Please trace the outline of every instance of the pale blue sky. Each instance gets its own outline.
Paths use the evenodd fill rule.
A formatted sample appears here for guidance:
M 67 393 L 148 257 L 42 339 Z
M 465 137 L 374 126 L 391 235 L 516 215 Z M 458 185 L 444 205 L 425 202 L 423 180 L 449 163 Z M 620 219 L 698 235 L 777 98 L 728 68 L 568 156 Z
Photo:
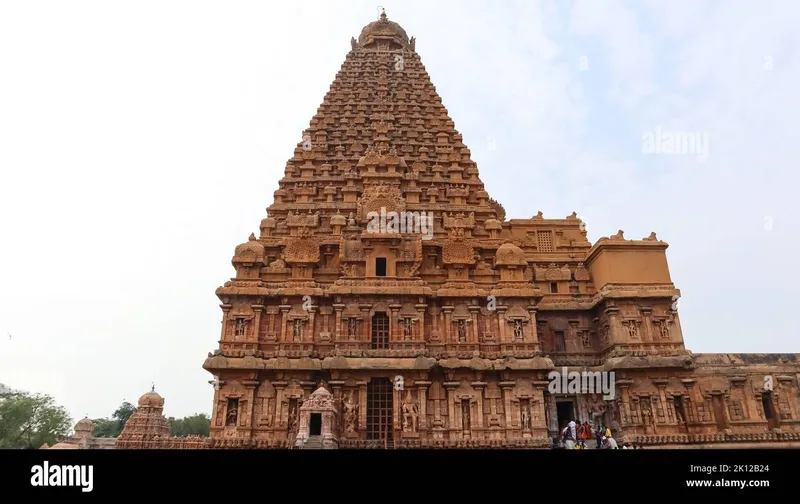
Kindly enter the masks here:
M 0 381 L 14 388 L 50 393 L 77 417 L 110 415 L 124 398 L 133 402 L 154 383 L 165 399 L 168 416 L 210 411 L 212 390 L 201 362 L 216 345 L 222 316 L 213 290 L 234 274 L 230 261 L 235 246 L 257 229 L 290 156 L 362 27 L 378 17 L 377 2 L 351 1 L 327 2 L 5 2 L 0 7 L 0 298 Z M 505 206 L 509 217 L 561 218 L 575 211 L 586 220 L 591 241 L 624 230 L 627 237 L 641 238 L 653 231 L 670 244 L 667 254 L 674 281 L 683 294 L 679 306 L 687 347 L 696 352 L 800 352 L 794 312 L 800 305 L 798 270 L 792 259 L 798 248 L 797 198 L 800 94 L 800 1 L 611 0 L 537 1 L 382 1 L 389 17 L 418 39 L 416 48 L 477 164 L 488 192 Z M 702 162 L 692 155 L 643 154 L 642 135 L 657 128 L 666 132 L 707 134 L 709 156 Z

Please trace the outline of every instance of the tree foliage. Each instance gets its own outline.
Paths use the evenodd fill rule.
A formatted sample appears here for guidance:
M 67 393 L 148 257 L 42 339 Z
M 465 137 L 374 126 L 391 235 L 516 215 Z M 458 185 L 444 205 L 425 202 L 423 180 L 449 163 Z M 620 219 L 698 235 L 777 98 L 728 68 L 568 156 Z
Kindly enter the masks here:
M 170 431 L 173 436 L 180 436 L 195 435 L 208 436 L 211 422 L 209 417 L 205 413 L 201 413 L 185 417 L 181 419 L 176 419 L 172 417 L 167 418 L 170 427 Z
M 93 420 L 94 425 L 93 436 L 98 437 L 118 437 L 128 419 L 137 409 L 131 403 L 124 401 L 118 409 L 113 414 L 111 418 L 102 418 Z
M 43 394 L 33 394 L 20 392 L 0 394 L 0 449 L 40 448 L 44 443 L 51 445 L 56 443 L 63 437 L 69 435 L 73 423 L 66 409 L 56 403 L 51 396 Z

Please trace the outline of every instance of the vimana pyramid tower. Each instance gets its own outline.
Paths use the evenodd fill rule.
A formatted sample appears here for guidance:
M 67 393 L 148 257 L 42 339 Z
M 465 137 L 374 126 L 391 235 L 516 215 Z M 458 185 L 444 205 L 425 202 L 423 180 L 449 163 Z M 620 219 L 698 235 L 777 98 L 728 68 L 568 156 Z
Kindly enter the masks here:
M 216 290 L 223 312 L 219 346 L 204 362 L 215 383 L 209 447 L 298 448 L 550 448 L 569 421 L 609 427 L 618 441 L 657 446 L 800 446 L 799 361 L 797 354 L 693 354 L 685 349 L 676 300 L 680 294 L 671 281 L 665 253 L 668 245 L 652 234 L 641 239 L 626 239 L 622 231 L 591 244 L 578 217 L 511 219 L 485 189 L 476 166 L 416 52 L 415 39 L 384 14 L 363 28 L 288 163 L 258 233 L 234 249 L 235 277 Z

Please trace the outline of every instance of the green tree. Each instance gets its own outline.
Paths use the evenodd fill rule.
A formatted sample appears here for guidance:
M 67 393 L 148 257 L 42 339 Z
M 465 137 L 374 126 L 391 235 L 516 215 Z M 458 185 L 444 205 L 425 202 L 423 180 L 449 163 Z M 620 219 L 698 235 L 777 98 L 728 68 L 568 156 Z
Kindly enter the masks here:
M 45 443 L 51 445 L 56 443 L 70 432 L 73 422 L 65 408 L 57 404 L 51 396 L 42 394 L 32 394 L 20 392 L 0 395 L 0 449 L 38 448 Z
M 173 436 L 180 436 L 195 435 L 208 436 L 210 428 L 210 418 L 204 413 L 196 414 L 179 419 L 175 419 L 174 417 L 169 417 L 168 422 L 170 427 L 170 431 Z
M 125 400 L 119 408 L 115 411 L 110 419 L 93 419 L 94 426 L 93 433 L 94 437 L 118 437 L 130 416 L 138 409 Z

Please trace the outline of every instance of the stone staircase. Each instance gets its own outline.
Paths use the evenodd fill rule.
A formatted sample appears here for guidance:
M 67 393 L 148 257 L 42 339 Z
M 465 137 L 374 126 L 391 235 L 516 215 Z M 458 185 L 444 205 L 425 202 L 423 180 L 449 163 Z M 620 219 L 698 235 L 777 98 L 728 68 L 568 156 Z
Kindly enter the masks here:
M 319 436 L 311 436 L 305 443 L 297 448 L 302 449 L 323 449 L 322 438 Z

